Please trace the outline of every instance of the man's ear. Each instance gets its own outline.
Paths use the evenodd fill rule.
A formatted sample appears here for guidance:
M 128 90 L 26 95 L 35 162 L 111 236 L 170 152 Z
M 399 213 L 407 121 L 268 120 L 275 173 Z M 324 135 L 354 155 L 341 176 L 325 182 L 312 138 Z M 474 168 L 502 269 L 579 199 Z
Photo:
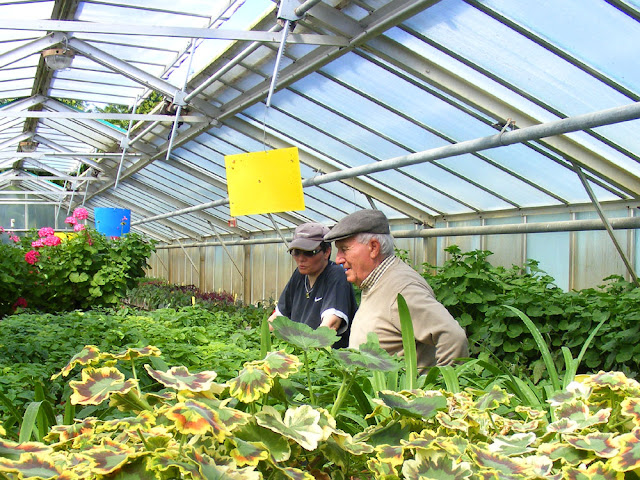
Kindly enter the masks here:
M 381 247 L 380 243 L 377 239 L 373 238 L 369 241 L 370 258 L 374 259 L 377 258 L 380 254 Z

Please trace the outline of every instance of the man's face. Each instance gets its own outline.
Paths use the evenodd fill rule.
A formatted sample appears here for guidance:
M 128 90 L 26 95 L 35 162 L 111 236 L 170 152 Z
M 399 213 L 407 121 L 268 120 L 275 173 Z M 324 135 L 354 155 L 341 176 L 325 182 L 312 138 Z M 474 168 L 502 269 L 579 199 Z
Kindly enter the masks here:
M 376 266 L 373 253 L 372 242 L 368 244 L 363 244 L 356 241 L 355 237 L 350 237 L 335 242 L 337 250 L 336 263 L 342 265 L 345 270 L 347 280 L 357 286 L 361 284 Z

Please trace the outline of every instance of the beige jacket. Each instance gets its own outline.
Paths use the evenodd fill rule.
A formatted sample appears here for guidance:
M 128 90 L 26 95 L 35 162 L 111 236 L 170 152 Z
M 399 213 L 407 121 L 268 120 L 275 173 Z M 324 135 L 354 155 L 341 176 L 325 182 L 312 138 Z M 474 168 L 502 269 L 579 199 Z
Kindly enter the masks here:
M 381 347 L 392 354 L 396 353 L 403 354 L 402 338 L 397 301 L 398 293 L 402 294 L 408 305 L 413 325 L 416 340 L 417 360 L 418 368 L 436 365 L 450 365 L 456 358 L 468 356 L 468 344 L 465 332 L 442 304 L 437 301 L 430 286 L 415 270 L 396 257 L 391 265 L 371 287 L 362 291 L 361 303 L 354 317 L 349 346 L 355 348 L 364 343 L 369 332 L 375 332 L 379 339 Z

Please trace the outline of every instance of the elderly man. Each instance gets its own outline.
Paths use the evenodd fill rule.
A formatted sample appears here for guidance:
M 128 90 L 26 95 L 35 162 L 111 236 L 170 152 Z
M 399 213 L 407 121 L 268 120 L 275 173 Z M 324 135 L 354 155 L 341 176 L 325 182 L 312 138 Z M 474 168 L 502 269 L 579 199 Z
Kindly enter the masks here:
M 336 263 L 343 265 L 348 281 L 360 287 L 362 291 L 361 302 L 353 321 L 349 347 L 356 348 L 366 341 L 368 332 L 375 332 L 382 347 L 390 353 L 403 353 L 402 336 L 396 295 L 402 294 L 408 305 L 415 335 L 418 367 L 449 365 L 456 359 L 468 355 L 468 344 L 465 332 L 442 304 L 437 301 L 430 286 L 417 272 L 394 255 L 394 246 L 387 218 L 379 210 L 362 210 L 347 216 L 338 222 L 323 239 L 327 242 L 335 242 L 337 248 Z

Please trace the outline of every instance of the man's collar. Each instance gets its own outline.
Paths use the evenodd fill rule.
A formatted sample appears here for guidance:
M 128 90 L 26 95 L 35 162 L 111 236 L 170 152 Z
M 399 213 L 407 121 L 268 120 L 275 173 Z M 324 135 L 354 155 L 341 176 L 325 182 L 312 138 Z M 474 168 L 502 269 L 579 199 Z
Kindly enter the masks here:
M 360 287 L 363 291 L 369 289 L 375 285 L 378 280 L 395 260 L 395 255 L 390 255 L 383 260 L 378 266 L 374 268 L 361 284 Z

